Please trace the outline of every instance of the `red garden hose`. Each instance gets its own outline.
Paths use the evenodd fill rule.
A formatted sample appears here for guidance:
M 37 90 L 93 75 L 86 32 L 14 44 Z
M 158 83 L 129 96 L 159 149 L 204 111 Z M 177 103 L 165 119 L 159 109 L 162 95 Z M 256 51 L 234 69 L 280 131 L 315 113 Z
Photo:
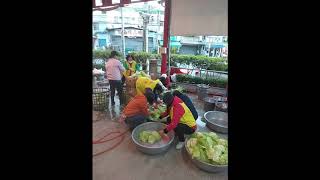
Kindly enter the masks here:
M 96 140 L 93 140 L 93 145 L 96 144 L 100 144 L 105 143 L 109 141 L 113 140 L 117 138 L 119 138 L 119 139 L 115 145 L 111 146 L 111 147 L 97 153 L 95 153 L 94 152 L 93 157 L 104 153 L 109 151 L 113 149 L 119 145 L 124 139 L 125 135 L 125 133 L 129 131 L 129 129 L 125 129 L 127 130 L 121 132 L 120 130 L 115 130 L 115 128 L 107 128 L 105 129 L 99 133 L 97 134 L 106 133 L 102 137 Z M 107 137 L 112 134 L 119 134 L 111 138 L 107 138 Z M 107 131 L 110 130 L 112 131 Z

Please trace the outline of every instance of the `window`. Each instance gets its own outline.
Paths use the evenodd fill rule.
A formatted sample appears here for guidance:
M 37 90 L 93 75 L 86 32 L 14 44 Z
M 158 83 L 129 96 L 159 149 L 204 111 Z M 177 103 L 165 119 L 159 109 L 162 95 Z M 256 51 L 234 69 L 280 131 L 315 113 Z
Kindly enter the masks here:
M 94 23 L 93 26 L 94 31 L 95 30 L 99 30 L 99 24 L 98 23 Z
M 106 39 L 98 39 L 99 45 L 99 47 L 103 47 L 106 46 Z
M 115 4 L 120 3 L 120 0 L 112 0 L 112 4 Z
M 129 17 L 125 17 L 124 20 L 125 23 L 130 24 L 131 24 L 130 19 Z
M 106 11 L 102 11 L 102 14 L 106 14 Z
M 118 23 L 119 21 L 119 16 L 115 16 L 114 19 L 114 23 Z

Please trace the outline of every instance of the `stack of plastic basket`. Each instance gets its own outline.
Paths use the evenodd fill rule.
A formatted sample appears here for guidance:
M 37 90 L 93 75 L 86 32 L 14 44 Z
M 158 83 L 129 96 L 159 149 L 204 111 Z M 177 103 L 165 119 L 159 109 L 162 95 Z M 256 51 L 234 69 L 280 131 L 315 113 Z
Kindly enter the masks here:
M 107 109 L 109 96 L 109 89 L 106 87 L 97 87 L 93 88 L 92 96 L 93 100 L 93 110 L 98 111 L 105 111 L 103 110 Z

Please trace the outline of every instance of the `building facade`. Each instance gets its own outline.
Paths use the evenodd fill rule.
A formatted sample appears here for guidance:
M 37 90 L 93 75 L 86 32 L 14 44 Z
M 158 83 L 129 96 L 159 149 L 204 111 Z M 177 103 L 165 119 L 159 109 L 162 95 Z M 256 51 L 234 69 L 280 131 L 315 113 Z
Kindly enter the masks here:
M 155 2 L 149 2 L 148 5 L 141 3 L 133 4 L 122 9 L 125 32 L 124 31 L 125 39 L 126 53 L 130 51 L 143 51 L 143 38 L 142 34 L 143 30 L 143 20 L 140 13 L 148 13 L 150 16 L 148 27 L 149 41 L 149 52 L 157 52 L 159 47 L 163 45 L 163 33 L 164 11 L 163 7 Z M 110 47 L 118 50 L 122 50 L 121 31 L 121 26 L 122 20 L 120 8 L 114 10 L 105 12 L 97 11 L 93 11 L 93 28 L 92 26 L 93 46 L 94 49 L 102 49 Z M 172 36 L 170 39 L 170 44 L 172 48 L 175 48 L 178 54 L 205 55 L 212 57 L 226 57 L 228 52 L 228 42 L 226 36 Z

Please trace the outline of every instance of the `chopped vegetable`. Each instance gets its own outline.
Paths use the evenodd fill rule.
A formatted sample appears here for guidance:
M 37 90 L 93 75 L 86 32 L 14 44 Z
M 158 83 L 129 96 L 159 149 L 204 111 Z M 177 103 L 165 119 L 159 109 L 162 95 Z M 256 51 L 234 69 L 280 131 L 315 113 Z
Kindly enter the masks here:
M 150 114 L 149 119 L 153 121 L 158 121 L 160 118 L 161 114 L 165 112 L 166 110 L 167 109 L 165 104 L 161 104 L 157 106 L 159 107 L 157 108 L 152 107 L 154 106 L 149 107 L 149 110 Z
M 224 165 L 228 164 L 228 141 L 224 139 L 219 138 L 219 137 L 216 133 L 210 132 L 211 133 L 203 132 L 197 132 L 193 134 L 192 134 L 190 139 L 186 142 L 186 147 L 191 155 L 192 157 L 204 162 L 217 165 Z
M 176 90 L 181 92 L 181 93 L 185 92 L 185 89 L 183 87 L 179 86 L 177 88 L 171 89 L 171 92 L 174 92 Z
M 140 141 L 145 142 L 143 143 L 153 144 L 159 141 L 160 139 L 161 141 L 161 137 L 160 134 L 156 131 L 142 131 L 141 133 L 140 131 L 139 137 Z
M 150 79 L 150 76 L 144 72 L 142 71 L 137 71 L 136 73 L 130 76 L 131 77 L 149 77 Z

